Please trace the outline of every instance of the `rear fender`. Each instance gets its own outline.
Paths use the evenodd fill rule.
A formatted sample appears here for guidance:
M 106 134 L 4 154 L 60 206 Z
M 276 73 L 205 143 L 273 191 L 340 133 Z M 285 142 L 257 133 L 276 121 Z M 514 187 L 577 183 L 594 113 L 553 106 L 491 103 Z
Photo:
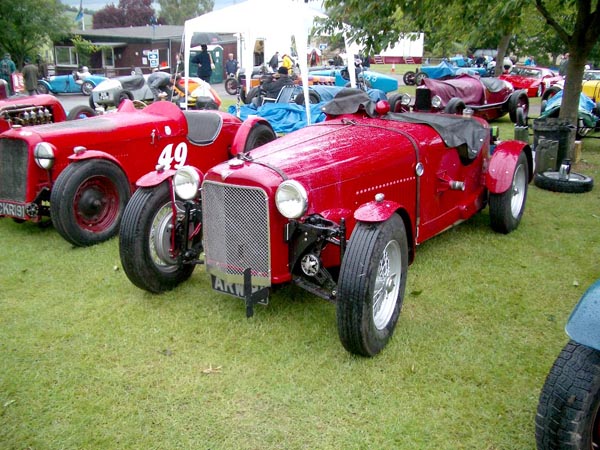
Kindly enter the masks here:
M 252 129 L 259 124 L 263 124 L 267 126 L 272 129 L 272 127 L 266 119 L 259 117 L 253 117 L 245 120 L 239 128 L 235 135 L 231 150 L 231 155 L 234 157 L 239 154 L 244 152 L 245 145 L 249 135 Z
M 565 329 L 570 338 L 576 342 L 596 350 L 600 350 L 600 280 L 598 280 L 587 289 L 572 312 L 569 318 Z
M 531 181 L 533 176 L 533 162 L 531 148 L 522 142 L 518 141 L 506 141 L 498 144 L 493 151 L 485 177 L 485 184 L 490 193 L 497 194 L 505 192 L 511 187 L 515 170 L 520 153 L 525 152 L 528 164 L 528 181 Z

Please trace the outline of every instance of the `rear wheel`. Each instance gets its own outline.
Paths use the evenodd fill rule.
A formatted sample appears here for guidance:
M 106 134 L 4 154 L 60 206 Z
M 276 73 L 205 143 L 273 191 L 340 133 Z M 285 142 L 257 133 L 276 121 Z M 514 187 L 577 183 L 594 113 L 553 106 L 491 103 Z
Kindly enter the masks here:
M 415 72 L 411 71 L 407 71 L 403 76 L 403 81 L 405 85 L 410 86 L 414 85 L 415 83 Z
M 520 152 L 514 172 L 511 186 L 506 192 L 499 194 L 490 194 L 489 202 L 491 226 L 493 230 L 505 234 L 509 233 L 518 227 L 524 211 L 526 202 L 528 183 L 528 170 L 527 159 L 524 152 Z
M 374 356 L 383 349 L 393 334 L 401 310 L 405 290 L 408 262 L 408 244 L 404 223 L 400 216 L 395 214 L 383 223 L 357 223 L 354 229 L 341 265 L 338 286 L 338 300 L 336 306 L 337 323 L 339 336 L 343 345 L 349 352 L 364 356 Z
M 133 284 L 140 288 L 153 293 L 159 293 L 172 289 L 189 278 L 194 270 L 194 264 L 182 264 L 178 259 L 182 244 L 180 237 L 187 232 L 181 229 L 183 213 L 182 205 L 178 202 L 176 206 L 177 216 L 173 227 L 173 210 L 171 200 L 169 182 L 164 182 L 158 186 L 151 188 L 140 188 L 135 192 L 125 210 L 119 238 L 119 249 L 122 266 L 127 276 Z M 173 252 L 170 250 L 174 241 Z
M 66 120 L 73 120 L 92 117 L 96 116 L 97 114 L 95 110 L 85 105 L 80 105 L 73 108 L 69 113 Z
M 319 103 L 321 99 L 319 94 L 318 93 L 313 91 L 309 91 L 309 98 L 310 104 L 315 104 Z M 305 103 L 305 99 L 304 94 L 305 93 L 301 92 L 295 96 L 294 101 L 295 103 L 299 105 L 304 105 Z
M 509 116 L 511 121 L 512 122 L 520 126 L 526 125 L 528 115 L 529 107 L 529 100 L 525 90 L 521 90 L 512 93 L 509 98 L 508 103 Z M 519 109 L 522 113 L 523 124 L 518 123 L 519 119 Z
M 114 106 L 119 106 L 122 101 L 126 99 L 134 101 L 134 97 L 132 93 L 124 90 L 125 91 L 121 91 L 118 98 L 118 103 Z
M 422 72 L 418 72 L 415 76 L 415 85 L 417 86 L 421 85 L 424 79 L 429 77 L 428 76 L 426 73 Z
M 547 377 L 540 395 L 535 421 L 536 431 L 536 441 L 538 450 L 564 449 L 596 449 L 600 447 L 600 352 L 577 343 L 571 340 L 563 349 L 556 360 Z
M 247 152 L 255 148 L 272 141 L 276 139 L 277 137 L 274 131 L 268 126 L 262 123 L 257 123 L 252 129 L 249 134 L 244 147 L 244 152 Z
M 232 77 L 230 77 L 225 80 L 224 85 L 226 92 L 230 95 L 235 95 L 237 92 L 238 87 L 238 83 L 236 79 Z
M 119 167 L 109 161 L 94 159 L 71 163 L 59 175 L 51 191 L 50 206 L 52 222 L 61 236 L 74 245 L 81 246 L 93 245 L 111 238 L 117 234 L 125 206 L 130 196 L 130 186 L 126 176 Z
M 541 100 L 543 101 L 547 101 L 554 96 L 559 92 L 560 92 L 561 88 L 557 86 L 549 86 L 545 91 L 542 96 Z
M 49 92 L 49 90 L 47 86 L 43 83 L 38 83 L 37 86 L 37 90 L 39 94 L 48 94 Z
M 93 83 L 92 83 L 88 81 L 84 81 L 81 86 L 81 90 L 83 95 L 89 96 L 91 93 L 94 87 Z

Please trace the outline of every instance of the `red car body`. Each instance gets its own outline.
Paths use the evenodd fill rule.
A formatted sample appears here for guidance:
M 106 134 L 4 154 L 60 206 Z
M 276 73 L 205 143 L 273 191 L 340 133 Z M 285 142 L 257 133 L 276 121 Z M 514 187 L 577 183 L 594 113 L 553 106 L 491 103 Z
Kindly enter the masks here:
M 217 111 L 182 111 L 171 102 L 158 102 L 139 111 L 128 99 L 122 103 L 116 112 L 81 120 L 9 129 L 0 135 L 0 215 L 23 221 L 39 222 L 49 217 L 60 234 L 74 245 L 90 245 L 112 237 L 117 233 L 123 210 L 135 186 L 135 179 L 159 166 L 162 174 L 168 174 L 185 164 L 193 164 L 205 170 L 245 149 L 245 145 L 255 145 L 275 136 L 265 120 L 243 122 L 235 116 Z
M 189 278 L 202 253 L 214 289 L 244 298 L 249 316 L 255 304 L 267 301 L 270 289 L 292 282 L 321 297 L 336 302 L 340 339 L 348 351 L 369 357 L 381 351 L 392 334 L 400 312 L 409 262 L 413 261 L 418 244 L 473 216 L 489 204 L 492 228 L 505 234 L 517 228 L 523 213 L 528 184 L 532 177 L 532 149 L 521 141 L 495 141 L 485 120 L 446 114 L 407 113 L 391 114 L 385 100 L 374 105 L 363 91 L 348 89 L 324 107 L 329 120 L 294 132 L 210 169 L 205 175 L 190 167 L 181 168 L 173 178 L 159 183 L 145 182 L 127 207 L 120 235 L 120 254 L 125 273 L 138 287 L 155 293 L 170 289 Z M 196 184 L 187 182 L 195 172 Z
M 15 125 L 24 126 L 60 122 L 67 120 L 67 114 L 59 101 L 53 95 L 38 95 L 34 96 L 15 96 L 0 100 L 0 133 Z
M 528 97 L 541 97 L 547 88 L 563 79 L 564 78 L 550 69 L 541 67 L 520 65 L 514 65 L 508 74 L 502 74 L 498 77 L 511 83 L 515 89 L 526 89 Z
M 422 83 L 416 90 L 413 112 L 445 112 L 462 114 L 466 108 L 472 109 L 475 116 L 491 121 L 509 114 L 512 121 L 516 124 L 518 114 L 517 109 L 521 109 L 521 119 L 526 121 L 529 109 L 529 103 L 527 95 L 523 90 L 516 91 L 509 82 L 495 78 L 482 78 L 470 75 L 462 75 L 453 79 L 441 80 L 425 78 Z

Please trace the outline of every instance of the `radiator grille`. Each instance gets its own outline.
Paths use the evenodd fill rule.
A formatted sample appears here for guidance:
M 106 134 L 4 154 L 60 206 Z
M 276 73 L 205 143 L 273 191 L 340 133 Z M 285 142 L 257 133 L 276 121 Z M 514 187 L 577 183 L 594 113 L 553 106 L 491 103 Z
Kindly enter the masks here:
M 247 268 L 251 269 L 253 285 L 270 286 L 270 234 L 268 200 L 266 193 L 261 188 L 243 187 L 207 181 L 203 185 L 202 194 L 205 261 L 207 272 L 230 283 L 243 283 L 243 271 Z
M 25 202 L 26 194 L 26 187 L 28 160 L 28 150 L 26 141 L 15 139 L 0 139 L 0 200 L 8 200 L 21 203 Z
M 432 106 L 431 103 L 431 90 L 424 88 L 416 89 L 415 110 L 420 111 L 430 111 Z

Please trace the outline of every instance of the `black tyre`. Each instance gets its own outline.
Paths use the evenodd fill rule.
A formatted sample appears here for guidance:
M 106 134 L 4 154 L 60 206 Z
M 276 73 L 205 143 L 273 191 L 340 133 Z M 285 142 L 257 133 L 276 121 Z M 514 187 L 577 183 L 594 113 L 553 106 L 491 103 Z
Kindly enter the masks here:
M 247 104 L 251 104 L 253 99 L 259 97 L 260 95 L 260 89 L 259 87 L 255 87 L 250 89 L 246 95 L 244 100 L 243 101 Z
M 523 108 L 517 108 L 516 113 L 516 118 L 515 125 L 520 127 L 524 127 L 527 126 L 527 117 L 525 112 Z
M 513 176 L 512 183 L 508 190 L 500 194 L 490 194 L 489 203 L 489 211 L 491 226 L 494 231 L 506 234 L 516 229 L 520 223 L 525 207 L 527 195 L 529 175 L 527 158 L 524 152 L 521 152 L 518 159 Z
M 593 187 L 593 178 L 574 172 L 570 172 L 568 179 L 561 179 L 558 171 L 544 171 L 546 172 L 536 173 L 534 179 L 534 184 L 539 188 L 555 192 L 566 193 L 583 193 L 591 191 Z
M 238 83 L 236 79 L 231 77 L 226 79 L 225 78 L 224 85 L 225 89 L 228 94 L 231 95 L 236 95 L 238 87 Z
M 133 102 L 134 98 L 134 97 L 132 93 L 128 91 L 124 90 L 119 93 L 119 95 L 117 105 L 114 106 L 119 106 L 122 101 L 126 99 L 132 100 Z
M 75 120 L 85 118 L 93 117 L 97 115 L 97 112 L 92 108 L 85 105 L 81 105 L 73 108 L 69 113 L 66 120 Z
M 309 91 L 309 98 L 310 104 L 316 104 L 320 102 L 321 101 L 321 97 L 320 96 L 317 92 L 313 91 Z M 299 105 L 304 105 L 305 103 L 305 99 L 304 94 L 305 93 L 301 92 L 295 96 L 294 101 L 295 103 Z
M 542 102 L 543 101 L 547 101 L 561 91 L 561 88 L 557 86 L 551 86 L 546 89 L 541 97 Z
M 396 94 L 392 94 L 388 99 L 388 102 L 390 106 L 390 112 L 400 112 L 401 110 L 401 102 L 402 94 L 400 93 L 394 93 Z
M 343 345 L 349 352 L 364 356 L 374 356 L 382 350 L 393 334 L 401 309 L 405 291 L 408 261 L 408 244 L 404 223 L 400 216 L 395 215 L 383 223 L 357 223 L 354 229 L 341 265 L 338 286 L 338 300 L 336 306 L 337 327 L 340 339 Z
M 450 114 L 462 114 L 466 107 L 466 106 L 463 100 L 459 98 L 455 97 L 454 97 L 449 100 L 449 101 L 444 109 L 444 112 Z
M 37 86 L 37 90 L 39 94 L 47 94 L 49 93 L 49 89 L 47 87 L 44 83 L 38 83 Z
M 529 110 L 529 100 L 526 91 L 522 90 L 511 93 L 508 102 L 508 109 L 510 120 L 517 125 L 522 126 L 526 124 Z M 522 113 L 521 118 L 522 122 L 523 123 L 519 124 L 519 109 Z
M 244 152 L 247 152 L 255 148 L 272 141 L 278 137 L 271 127 L 267 125 L 262 123 L 257 123 L 252 129 L 249 134 L 244 147 Z
M 535 421 L 537 450 L 572 450 L 595 449 L 600 448 L 600 352 L 570 340 L 565 346 L 556 360 L 547 377 L 540 394 Z
M 89 105 L 91 109 L 95 110 L 98 105 L 94 102 L 93 95 L 90 95 L 89 98 Z
M 82 84 L 81 89 L 83 95 L 89 96 L 91 93 L 94 87 L 94 84 L 88 81 L 84 81 Z
M 173 212 L 168 182 L 164 182 L 155 188 L 140 188 L 133 195 L 125 210 L 119 237 L 119 249 L 121 262 L 126 275 L 133 284 L 142 289 L 154 293 L 159 293 L 172 289 L 189 278 L 194 270 L 194 264 L 179 264 L 178 259 L 178 251 L 181 247 L 181 242 L 175 239 L 175 252 L 171 254 L 172 233 L 174 229 L 172 225 Z M 181 217 L 177 221 L 177 227 L 182 226 Z M 178 204 L 178 215 L 182 210 Z
M 411 71 L 407 71 L 403 76 L 403 81 L 405 85 L 410 86 L 414 85 L 415 83 L 415 72 Z
M 536 92 L 536 97 L 543 97 L 544 91 L 544 87 L 542 83 L 540 83 Z
M 417 86 L 421 85 L 424 79 L 429 77 L 426 73 L 422 72 L 418 72 L 415 76 L 415 85 Z
M 50 205 L 51 217 L 55 228 L 64 239 L 77 246 L 87 246 L 96 244 L 115 236 L 118 232 L 123 212 L 131 194 L 128 179 L 121 169 L 111 162 L 104 160 L 94 159 L 71 163 L 59 175 L 51 191 Z

